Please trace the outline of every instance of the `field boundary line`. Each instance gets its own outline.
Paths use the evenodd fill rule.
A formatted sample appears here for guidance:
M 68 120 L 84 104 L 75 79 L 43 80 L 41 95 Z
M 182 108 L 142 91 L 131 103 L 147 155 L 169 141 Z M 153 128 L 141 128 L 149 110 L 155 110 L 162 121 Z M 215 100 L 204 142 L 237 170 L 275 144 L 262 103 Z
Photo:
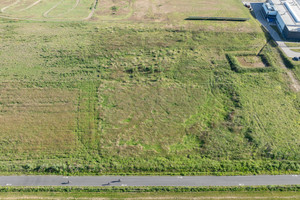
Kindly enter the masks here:
M 18 11 L 24 11 L 31 8 L 41 2 L 43 0 L 37 0 L 37 1 L 28 6 L 27 7 L 20 10 Z
M 16 0 L 15 2 L 1 9 L 2 14 L 4 11 L 5 13 L 6 8 L 7 10 L 8 8 L 18 4 L 18 2 L 19 4 L 21 0 Z
M 63 2 L 65 0 L 62 0 L 60 1 L 47 11 L 44 13 L 43 12 L 43 17 L 48 18 L 48 14 Z

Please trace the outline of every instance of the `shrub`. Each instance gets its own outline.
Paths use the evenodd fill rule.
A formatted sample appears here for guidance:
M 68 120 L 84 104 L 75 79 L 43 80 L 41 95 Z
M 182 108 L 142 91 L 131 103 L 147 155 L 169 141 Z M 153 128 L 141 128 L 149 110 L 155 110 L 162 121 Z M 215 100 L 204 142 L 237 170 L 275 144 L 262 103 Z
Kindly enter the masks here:
M 113 12 L 117 12 L 119 8 L 116 6 L 112 6 L 111 9 Z

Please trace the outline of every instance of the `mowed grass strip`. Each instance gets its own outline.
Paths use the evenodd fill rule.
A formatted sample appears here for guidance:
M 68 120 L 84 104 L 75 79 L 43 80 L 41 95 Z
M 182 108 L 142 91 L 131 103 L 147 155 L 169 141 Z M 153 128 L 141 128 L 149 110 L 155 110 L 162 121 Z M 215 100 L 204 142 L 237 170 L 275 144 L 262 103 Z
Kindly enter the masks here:
M 93 200 L 93 199 L 97 200 L 102 199 L 100 200 L 113 199 L 122 199 L 126 198 L 135 199 L 161 199 L 165 200 L 176 199 L 193 199 L 197 200 L 208 199 L 245 199 L 251 199 L 255 198 L 260 199 L 297 199 L 300 197 L 299 192 L 280 192 L 276 191 L 268 192 L 239 192 L 235 191 L 235 192 L 176 192 L 149 192 L 145 193 L 141 192 L 135 193 L 121 193 L 115 192 L 111 193 L 83 192 L 33 192 L 17 192 L 1 193 L 1 199 L 31 199 L 45 199 L 62 198 L 83 199 L 87 198 Z
M 94 14 L 88 21 L 97 22 L 110 21 L 114 20 L 119 21 L 126 21 L 132 23 L 138 22 L 149 23 L 155 22 L 164 24 L 165 25 L 171 23 L 177 26 L 187 26 L 206 27 L 210 29 L 215 28 L 219 29 L 234 28 L 240 31 L 246 31 L 259 30 L 257 25 L 254 20 L 240 24 L 229 22 L 214 23 L 208 22 L 186 22 L 184 19 L 190 16 L 215 17 L 237 17 L 252 18 L 249 12 L 239 1 L 233 0 L 221 0 L 207 1 L 203 0 L 181 1 L 176 0 L 174 1 L 161 0 L 157 1 L 139 0 L 134 1 L 130 0 L 113 1 L 111 0 L 105 0 L 98 3 L 97 7 Z M 67 0 L 63 1 L 59 0 L 52 1 L 48 0 L 44 0 L 27 9 L 26 8 L 36 2 L 32 0 L 28 0 L 20 2 L 20 3 L 9 8 L 5 14 L 7 16 L 23 19 L 55 21 L 81 21 L 87 17 L 90 13 L 94 4 L 94 0 L 80 0 L 80 2 Z M 5 2 L 0 2 L 0 7 L 4 7 L 8 4 Z
M 0 90 L 1 90 L 0 101 L 0 120 L 1 154 L 2 154 L 1 159 L 7 159 L 4 154 L 9 153 L 16 158 L 22 158 L 22 154 L 30 154 L 33 152 L 38 153 L 41 157 L 45 153 L 49 154 L 64 153 L 76 150 L 76 142 L 77 138 L 74 132 L 76 125 L 76 109 L 78 92 L 75 90 L 66 90 L 47 88 L 24 88 L 21 84 L 16 85 L 9 83 L 1 83 Z

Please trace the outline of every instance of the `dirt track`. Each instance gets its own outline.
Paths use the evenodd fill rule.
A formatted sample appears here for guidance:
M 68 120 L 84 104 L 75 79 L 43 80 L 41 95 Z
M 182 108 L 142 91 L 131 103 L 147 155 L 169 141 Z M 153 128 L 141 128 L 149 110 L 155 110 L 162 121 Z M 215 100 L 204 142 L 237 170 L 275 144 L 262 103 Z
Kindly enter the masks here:
M 20 11 L 24 11 L 31 8 L 41 2 L 43 0 L 37 0 L 37 1 L 33 3 L 25 8 L 20 10 Z
M 79 5 L 80 1 L 81 0 L 76 0 L 76 2 L 74 6 L 70 9 L 64 13 L 59 14 L 58 16 L 62 16 L 72 11 L 73 10 Z
M 76 4 L 68 11 L 65 13 L 67 13 L 73 10 L 79 5 L 80 1 L 81 0 L 76 0 Z
M 8 8 L 13 6 L 16 5 L 22 1 L 20 0 L 16 0 L 15 2 L 1 9 L 1 12 L 5 12 L 6 8 L 7 10 Z
M 48 18 L 48 14 L 63 2 L 65 0 L 62 0 L 60 1 L 47 11 L 43 14 L 43 17 Z
M 84 18 L 84 20 L 88 20 L 91 19 L 96 9 L 96 5 L 97 7 L 98 0 L 95 0 L 91 11 L 88 16 L 89 17 Z
M 292 90 L 293 88 L 296 92 L 300 92 L 300 84 L 298 80 L 296 79 L 291 71 L 287 71 L 287 74 L 291 80 L 291 84 Z
M 0 186 L 242 186 L 265 185 L 291 185 L 300 183 L 300 176 L 296 175 L 273 175 L 275 176 L 268 175 L 246 176 L 121 176 L 72 176 L 68 177 L 62 176 L 49 176 L 46 175 L 42 176 L 0 176 Z

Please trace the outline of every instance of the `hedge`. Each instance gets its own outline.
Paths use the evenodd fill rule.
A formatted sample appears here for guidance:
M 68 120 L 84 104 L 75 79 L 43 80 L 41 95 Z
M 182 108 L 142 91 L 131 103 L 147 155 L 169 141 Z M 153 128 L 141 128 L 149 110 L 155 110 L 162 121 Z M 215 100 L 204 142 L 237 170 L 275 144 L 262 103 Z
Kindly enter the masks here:
M 110 186 L 102 187 L 104 186 L 98 187 L 84 187 L 62 186 L 46 186 L 34 187 L 30 186 L 30 187 L 5 186 L 0 187 L 0 192 L 196 192 L 219 191 L 246 191 L 244 192 L 251 191 L 293 191 L 300 192 L 300 185 L 269 185 L 267 186 L 203 186 L 199 187 L 177 186 L 138 186 L 140 187 L 132 186 Z

